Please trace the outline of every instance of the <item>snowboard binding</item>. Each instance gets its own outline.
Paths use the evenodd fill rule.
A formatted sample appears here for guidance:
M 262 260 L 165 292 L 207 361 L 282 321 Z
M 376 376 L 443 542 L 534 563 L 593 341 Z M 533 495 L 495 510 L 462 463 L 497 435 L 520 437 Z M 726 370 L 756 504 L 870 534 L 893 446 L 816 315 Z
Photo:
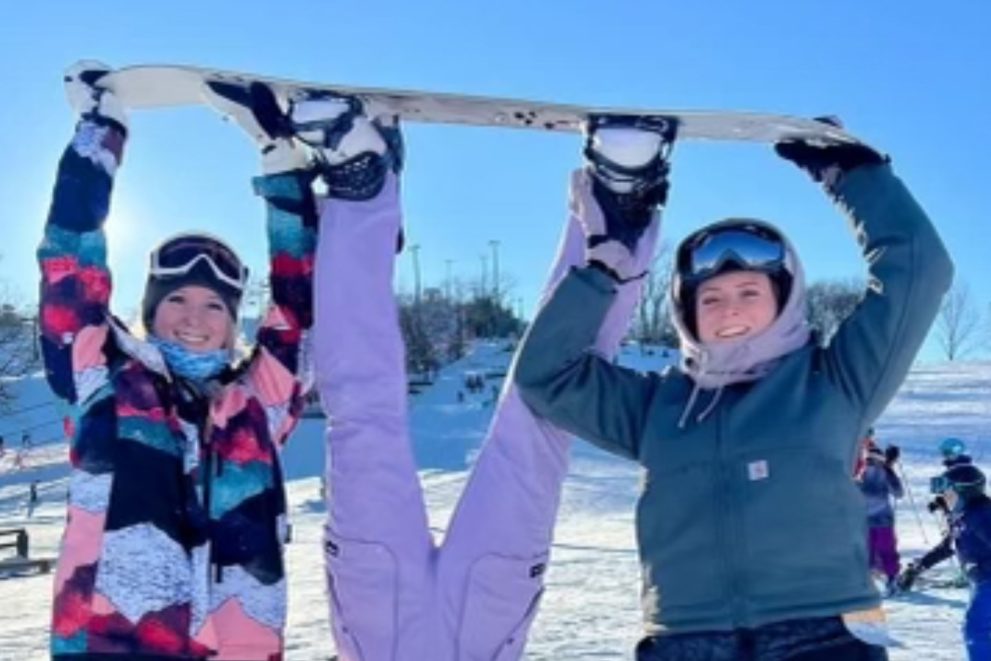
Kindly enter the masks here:
M 650 223 L 654 209 L 666 203 L 668 191 L 669 158 L 677 135 L 678 123 L 676 118 L 659 116 L 611 115 L 594 115 L 587 121 L 583 154 L 592 177 L 593 193 L 603 212 L 620 226 L 627 226 L 634 234 Z
M 370 118 L 360 97 L 323 93 L 304 96 L 290 101 L 288 116 L 293 135 L 313 148 L 317 154 L 318 169 L 328 189 L 328 194 L 339 199 L 364 200 L 375 196 L 380 191 L 389 172 L 398 174 L 402 167 L 403 149 L 401 134 L 397 125 L 386 118 Z

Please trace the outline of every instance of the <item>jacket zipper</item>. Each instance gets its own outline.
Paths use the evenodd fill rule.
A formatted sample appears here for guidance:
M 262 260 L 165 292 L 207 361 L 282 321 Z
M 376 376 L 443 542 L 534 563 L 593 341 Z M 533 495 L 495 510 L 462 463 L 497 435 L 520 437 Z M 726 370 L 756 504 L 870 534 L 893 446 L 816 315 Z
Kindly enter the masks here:
M 212 515 L 211 504 L 214 476 L 219 477 L 222 473 L 222 462 L 217 455 L 210 437 L 212 430 L 208 411 L 205 420 L 200 428 L 201 444 L 204 449 L 204 465 L 203 469 L 204 489 L 204 505 L 208 522 L 207 537 L 211 556 L 213 552 L 211 529 Z M 213 562 L 211 557 L 208 562 L 213 571 L 213 582 L 220 584 L 223 580 L 223 567 Z
M 725 552 L 723 556 L 726 569 L 734 629 L 745 625 L 745 615 L 740 594 L 740 574 L 737 547 L 742 539 L 740 527 L 738 522 L 739 514 L 733 504 L 736 500 L 730 492 L 734 485 L 733 466 L 728 460 L 723 437 L 724 423 L 724 406 L 719 406 L 715 412 L 718 464 L 718 475 L 721 483 L 718 489 L 723 507 L 725 525 L 720 526 L 720 540 Z

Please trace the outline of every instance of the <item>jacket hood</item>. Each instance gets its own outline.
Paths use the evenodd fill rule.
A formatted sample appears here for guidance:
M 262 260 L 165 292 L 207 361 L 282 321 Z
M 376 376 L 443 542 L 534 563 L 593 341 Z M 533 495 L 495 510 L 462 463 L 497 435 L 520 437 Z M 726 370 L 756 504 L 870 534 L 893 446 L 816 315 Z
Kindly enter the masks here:
M 740 224 L 754 224 L 766 227 L 780 235 L 785 247 L 785 267 L 791 276 L 791 284 L 785 301 L 779 303 L 780 312 L 770 326 L 758 334 L 739 340 L 707 344 L 699 341 L 686 321 L 686 312 L 677 290 L 680 286 L 679 277 L 671 278 L 670 298 L 672 307 L 672 320 L 678 335 L 682 357 L 681 369 L 693 379 L 697 386 L 704 388 L 717 388 L 733 383 L 759 379 L 772 369 L 778 359 L 805 345 L 811 336 L 807 318 L 804 272 L 794 247 L 781 231 L 772 224 L 758 220 L 732 218 L 715 223 L 703 229 Z

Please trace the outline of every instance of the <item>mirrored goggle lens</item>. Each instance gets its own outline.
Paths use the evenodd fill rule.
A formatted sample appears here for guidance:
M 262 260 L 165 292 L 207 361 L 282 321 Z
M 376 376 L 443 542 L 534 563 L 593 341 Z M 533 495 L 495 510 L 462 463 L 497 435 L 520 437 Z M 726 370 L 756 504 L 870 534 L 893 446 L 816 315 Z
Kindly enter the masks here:
M 152 271 L 159 269 L 172 271 L 190 268 L 198 258 L 205 257 L 209 259 L 217 270 L 233 282 L 241 283 L 244 277 L 244 268 L 235 254 L 224 246 L 214 241 L 196 237 L 181 237 L 162 246 L 153 256 Z
M 693 247 L 688 255 L 687 274 L 696 277 L 702 277 L 715 273 L 725 264 L 733 260 L 745 269 L 766 270 L 776 268 L 784 262 L 785 252 L 783 243 L 769 234 L 756 234 L 750 231 L 734 230 L 719 231 L 704 237 Z

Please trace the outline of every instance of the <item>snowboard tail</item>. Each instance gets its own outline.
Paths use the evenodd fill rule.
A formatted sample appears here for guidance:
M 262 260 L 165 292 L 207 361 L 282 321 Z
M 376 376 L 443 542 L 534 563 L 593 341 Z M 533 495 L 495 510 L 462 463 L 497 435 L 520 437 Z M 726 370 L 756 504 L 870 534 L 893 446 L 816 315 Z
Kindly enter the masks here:
M 156 65 L 129 67 L 110 72 L 99 83 L 113 91 L 128 108 L 139 109 L 206 104 L 204 85 L 223 84 L 246 87 L 255 82 L 267 84 L 283 103 L 315 95 L 331 94 L 360 97 L 370 115 L 394 115 L 405 121 L 581 133 L 589 119 L 605 116 L 662 118 L 678 126 L 678 140 L 691 139 L 773 142 L 791 138 L 813 139 L 828 142 L 857 142 L 855 137 L 831 124 L 793 116 L 741 111 L 713 111 L 600 107 L 591 107 L 524 100 L 419 91 L 304 82 L 196 67 Z

